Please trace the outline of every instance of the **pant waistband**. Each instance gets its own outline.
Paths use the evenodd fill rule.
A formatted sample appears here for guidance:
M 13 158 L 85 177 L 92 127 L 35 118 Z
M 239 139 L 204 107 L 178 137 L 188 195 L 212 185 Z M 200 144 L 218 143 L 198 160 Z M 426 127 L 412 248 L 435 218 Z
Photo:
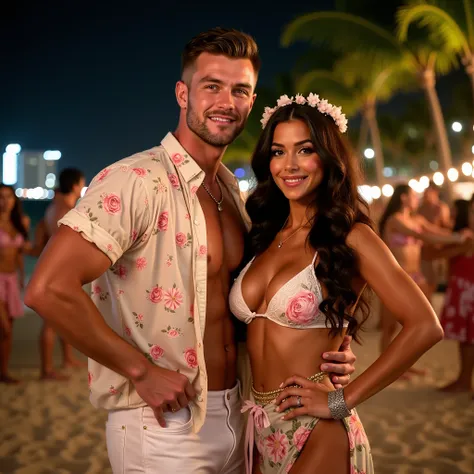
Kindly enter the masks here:
M 208 399 L 207 402 L 207 410 L 221 410 L 224 406 L 233 405 L 240 405 L 241 401 L 240 387 L 240 383 L 241 382 L 237 381 L 236 385 L 230 389 L 215 391 L 208 391 L 207 394 Z

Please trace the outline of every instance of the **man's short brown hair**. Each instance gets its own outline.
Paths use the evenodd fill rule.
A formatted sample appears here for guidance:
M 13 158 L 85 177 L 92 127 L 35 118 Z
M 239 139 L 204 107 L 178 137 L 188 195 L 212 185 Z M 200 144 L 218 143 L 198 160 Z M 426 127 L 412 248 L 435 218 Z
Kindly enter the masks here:
M 256 75 L 258 75 L 261 64 L 257 45 L 252 36 L 237 30 L 217 27 L 201 33 L 190 40 L 186 45 L 183 51 L 181 61 L 181 70 L 182 78 L 185 71 L 194 64 L 199 55 L 206 52 L 210 54 L 221 55 L 237 59 L 249 59 L 253 66 Z

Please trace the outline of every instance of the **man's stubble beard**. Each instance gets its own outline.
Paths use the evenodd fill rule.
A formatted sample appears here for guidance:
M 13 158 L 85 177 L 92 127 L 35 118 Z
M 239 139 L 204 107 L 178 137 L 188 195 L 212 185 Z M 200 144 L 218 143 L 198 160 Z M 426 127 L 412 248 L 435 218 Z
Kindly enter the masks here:
M 206 121 L 201 121 L 195 112 L 190 102 L 188 102 L 189 105 L 186 112 L 186 121 L 189 128 L 194 133 L 206 143 L 212 146 L 223 147 L 230 145 L 240 134 L 243 130 L 246 124 L 247 118 L 238 126 L 230 136 L 225 136 L 211 133 L 205 122 Z

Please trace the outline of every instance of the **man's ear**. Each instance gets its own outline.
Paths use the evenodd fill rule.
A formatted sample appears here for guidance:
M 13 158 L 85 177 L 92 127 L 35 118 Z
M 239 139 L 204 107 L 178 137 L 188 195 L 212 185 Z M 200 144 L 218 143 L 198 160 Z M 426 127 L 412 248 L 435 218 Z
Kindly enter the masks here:
M 181 80 L 176 83 L 175 90 L 176 97 L 178 104 L 181 109 L 186 109 L 188 104 L 188 94 L 189 90 L 187 85 L 182 81 Z

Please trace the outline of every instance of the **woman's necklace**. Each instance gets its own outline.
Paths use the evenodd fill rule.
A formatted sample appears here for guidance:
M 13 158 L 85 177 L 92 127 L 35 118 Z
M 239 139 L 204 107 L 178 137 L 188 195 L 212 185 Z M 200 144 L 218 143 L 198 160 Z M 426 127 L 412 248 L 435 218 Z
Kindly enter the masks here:
M 310 220 L 309 219 L 303 224 L 302 224 L 294 231 L 287 237 L 283 240 L 280 240 L 278 244 L 278 248 L 281 248 L 283 244 L 299 231 L 302 228 L 307 224 L 308 224 Z M 280 234 L 288 222 L 289 216 L 288 216 L 283 225 L 280 231 Z

